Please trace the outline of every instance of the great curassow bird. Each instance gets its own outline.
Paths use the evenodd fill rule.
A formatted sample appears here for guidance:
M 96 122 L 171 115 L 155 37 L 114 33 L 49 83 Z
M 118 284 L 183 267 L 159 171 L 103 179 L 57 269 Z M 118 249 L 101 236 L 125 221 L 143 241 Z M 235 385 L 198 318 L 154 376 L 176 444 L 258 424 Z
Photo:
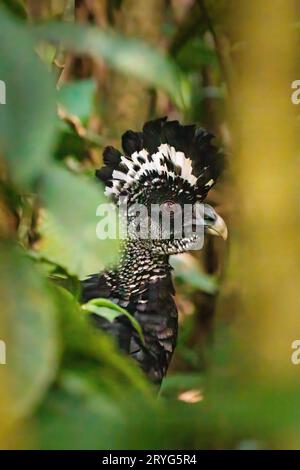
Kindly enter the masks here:
M 94 322 L 102 329 L 109 332 L 115 337 L 120 348 L 136 360 L 152 382 L 160 384 L 167 371 L 176 344 L 178 325 L 177 309 L 173 297 L 175 293 L 171 277 L 170 255 L 181 253 L 196 248 L 203 232 L 227 237 L 227 229 L 223 220 L 209 204 L 203 204 L 202 217 L 197 215 L 193 208 L 204 200 L 209 190 L 215 183 L 223 168 L 223 155 L 211 142 L 213 135 L 194 125 L 183 126 L 176 121 L 169 121 L 162 118 L 145 123 L 142 132 L 127 131 L 122 137 L 123 154 L 111 146 L 104 149 L 104 167 L 96 171 L 96 175 L 105 185 L 105 192 L 118 205 L 125 201 L 128 207 L 129 221 L 128 238 L 124 241 L 119 263 L 116 267 L 91 276 L 83 282 L 82 300 L 86 302 L 93 298 L 108 298 L 131 313 L 140 324 L 145 340 L 145 344 L 126 316 L 121 315 L 111 323 L 103 318 L 94 316 Z M 155 204 L 173 218 L 173 224 L 169 236 L 165 237 L 160 221 L 149 221 L 153 230 L 149 236 L 139 237 L 133 227 L 137 228 L 135 220 L 129 213 L 134 204 L 142 204 L 148 209 Z M 185 221 L 179 238 L 174 227 L 174 208 L 183 208 L 192 206 L 192 216 Z M 201 224 L 203 229 L 200 234 L 195 232 L 194 227 Z M 138 223 L 148 222 L 148 216 Z M 186 224 L 190 230 L 186 236 Z

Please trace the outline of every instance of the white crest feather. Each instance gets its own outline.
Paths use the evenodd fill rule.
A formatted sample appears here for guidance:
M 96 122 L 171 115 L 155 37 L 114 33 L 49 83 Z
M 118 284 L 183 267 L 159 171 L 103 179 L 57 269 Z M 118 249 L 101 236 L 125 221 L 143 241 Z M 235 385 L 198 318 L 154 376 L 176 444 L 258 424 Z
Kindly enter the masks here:
M 144 149 L 131 155 L 130 159 L 124 156 L 121 156 L 121 162 L 128 170 L 114 170 L 112 174 L 112 187 L 107 187 L 105 191 L 106 195 L 118 195 L 121 190 L 125 190 L 138 181 L 142 175 L 152 171 L 157 173 L 159 175 L 165 174 L 171 177 L 175 178 L 175 172 L 169 170 L 166 164 L 166 160 L 169 160 L 175 166 L 180 168 L 180 175 L 177 177 L 184 179 L 192 185 L 195 185 L 197 181 L 197 177 L 193 174 L 192 162 L 190 158 L 187 158 L 183 152 L 176 151 L 174 147 L 167 144 L 161 144 L 158 148 L 158 152 L 152 154 L 150 161 L 148 158 L 148 151 Z M 210 180 L 206 185 L 212 185 L 214 181 Z M 140 156 L 146 161 L 144 162 L 139 161 Z

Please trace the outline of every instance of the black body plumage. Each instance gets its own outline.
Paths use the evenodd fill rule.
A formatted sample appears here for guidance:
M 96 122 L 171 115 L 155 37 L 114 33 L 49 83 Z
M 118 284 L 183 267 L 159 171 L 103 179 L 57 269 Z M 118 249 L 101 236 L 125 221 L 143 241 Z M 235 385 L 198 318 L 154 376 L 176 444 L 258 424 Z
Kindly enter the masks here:
M 178 323 L 169 259 L 169 255 L 187 251 L 191 247 L 194 240 L 190 238 L 176 239 L 139 240 L 129 237 L 124 243 L 119 263 L 115 268 L 91 276 L 83 282 L 82 302 L 86 302 L 93 298 L 101 297 L 108 298 L 130 312 L 140 323 L 145 340 L 143 345 L 139 336 L 126 316 L 120 316 L 111 323 L 98 316 L 92 317 L 95 325 L 112 334 L 116 339 L 120 348 L 134 358 L 153 382 L 160 383 L 167 371 L 176 344 Z M 193 204 L 204 199 L 221 172 L 223 165 L 223 157 L 211 142 L 213 135 L 195 126 L 182 126 L 176 121 L 167 122 L 166 117 L 145 123 L 142 132 L 127 131 L 122 138 L 123 154 L 111 146 L 104 149 L 104 167 L 96 171 L 96 176 L 105 184 L 106 192 L 118 206 L 121 196 L 125 198 L 128 205 L 136 202 L 148 205 L 155 203 L 160 204 L 170 200 L 182 205 L 188 202 Z

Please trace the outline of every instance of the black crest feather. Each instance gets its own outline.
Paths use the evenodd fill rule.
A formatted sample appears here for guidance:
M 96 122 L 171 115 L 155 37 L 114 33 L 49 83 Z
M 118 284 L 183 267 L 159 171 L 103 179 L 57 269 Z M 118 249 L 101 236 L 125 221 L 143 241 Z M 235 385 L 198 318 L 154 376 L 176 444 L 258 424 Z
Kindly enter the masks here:
M 182 125 L 177 121 L 167 121 L 166 117 L 144 123 L 143 132 L 136 132 L 129 130 L 122 135 L 122 145 L 124 152 L 124 156 L 117 150 L 112 147 L 106 147 L 104 151 L 104 168 L 96 171 L 96 175 L 108 187 L 113 187 L 116 179 L 116 187 L 115 196 L 118 197 L 118 191 L 129 187 L 131 181 L 135 183 L 143 174 L 153 178 L 156 173 L 155 165 L 161 165 L 162 169 L 158 167 L 157 174 L 161 174 L 164 171 L 179 178 L 184 178 L 184 170 L 182 166 L 182 157 L 179 153 L 184 154 L 184 162 L 190 161 L 192 176 L 190 180 L 191 185 L 195 187 L 203 199 L 211 187 L 219 177 L 224 167 L 224 156 L 212 143 L 214 136 L 202 128 L 198 128 L 194 125 Z M 167 144 L 169 153 L 163 153 L 167 151 L 161 144 Z M 159 160 L 154 156 L 159 154 Z M 115 169 L 117 173 L 113 174 Z

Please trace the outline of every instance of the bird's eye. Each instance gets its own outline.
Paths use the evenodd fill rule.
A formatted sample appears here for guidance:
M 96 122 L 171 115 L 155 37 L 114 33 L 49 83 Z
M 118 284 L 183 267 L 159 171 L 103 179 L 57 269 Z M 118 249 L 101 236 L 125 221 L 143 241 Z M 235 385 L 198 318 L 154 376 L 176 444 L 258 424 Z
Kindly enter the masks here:
M 167 200 L 163 202 L 162 207 L 164 212 L 169 214 L 171 213 L 175 214 L 176 213 L 180 210 L 180 205 L 171 200 Z
M 208 205 L 209 204 L 204 204 L 204 220 L 210 222 L 214 222 L 216 219 L 217 218 L 216 213 L 213 208 Z

